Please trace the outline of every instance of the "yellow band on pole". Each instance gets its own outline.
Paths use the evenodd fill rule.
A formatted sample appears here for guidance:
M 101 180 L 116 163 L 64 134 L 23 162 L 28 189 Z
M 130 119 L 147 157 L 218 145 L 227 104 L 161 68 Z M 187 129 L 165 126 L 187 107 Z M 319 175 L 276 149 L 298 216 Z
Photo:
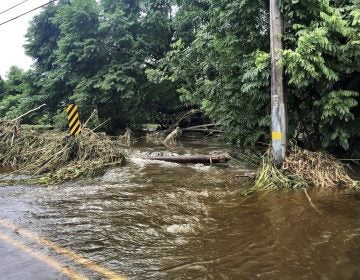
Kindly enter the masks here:
M 78 110 L 78 106 L 76 104 L 72 103 L 73 104 L 68 104 L 66 110 L 68 116 L 69 128 L 69 134 L 73 136 L 77 136 L 81 131 L 81 124 L 79 118 Z
M 272 135 L 272 139 L 275 140 L 281 140 L 282 138 L 282 133 L 280 132 L 274 132 L 273 130 Z

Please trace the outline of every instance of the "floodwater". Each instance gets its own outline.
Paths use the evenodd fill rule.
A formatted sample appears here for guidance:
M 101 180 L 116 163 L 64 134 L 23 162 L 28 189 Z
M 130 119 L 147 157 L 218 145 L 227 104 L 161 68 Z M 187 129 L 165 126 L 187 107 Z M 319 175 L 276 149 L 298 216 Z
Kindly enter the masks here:
M 248 171 L 233 165 L 212 166 L 200 165 L 182 165 L 141 159 L 137 154 L 154 153 L 154 148 L 144 148 L 133 152 L 126 166 L 108 171 L 103 177 L 56 186 L 0 186 L 0 219 L 6 219 L 30 231 L 101 265 L 130 279 L 326 279 L 360 280 L 360 195 L 336 192 L 322 193 L 308 192 L 320 213 L 315 211 L 302 191 L 294 191 L 251 196 L 245 200 L 241 196 L 241 192 L 250 181 L 238 175 Z M 6 258 L 1 252 L 0 271 L 6 271 L 0 279 L 68 279 L 57 272 L 52 273 L 50 268 L 36 268 L 40 265 L 30 258 L 22 257 L 24 271 L 32 269 L 29 275 L 16 268 L 11 269 L 15 256 L 20 253 L 7 248 L 11 245 L 0 246 L 0 251 L 6 252 Z M 81 270 L 78 265 L 46 248 L 40 248 L 42 252 L 58 259 L 66 266 Z M 217 147 L 193 146 L 182 151 L 207 153 Z M 103 279 L 101 275 L 83 271 L 90 279 Z M 10 234 L 0 224 L 0 231 Z

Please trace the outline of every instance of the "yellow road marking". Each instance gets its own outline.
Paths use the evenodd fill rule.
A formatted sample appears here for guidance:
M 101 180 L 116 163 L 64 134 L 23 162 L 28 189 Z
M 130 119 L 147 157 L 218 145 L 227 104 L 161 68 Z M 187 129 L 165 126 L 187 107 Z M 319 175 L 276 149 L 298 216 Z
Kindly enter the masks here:
M 120 280 L 126 280 L 127 278 L 112 271 L 104 267 L 99 265 L 93 261 L 80 256 L 72 250 L 64 248 L 59 246 L 53 242 L 46 239 L 38 236 L 4 219 L 0 219 L 0 224 L 15 231 L 24 236 L 32 240 L 45 245 L 56 252 L 65 256 L 77 263 L 82 265 L 91 270 L 101 274 L 109 279 Z
M 61 264 L 54 259 L 48 256 L 42 254 L 33 250 L 29 247 L 22 244 L 14 239 L 0 233 L 0 239 L 7 242 L 8 243 L 19 249 L 33 257 L 45 263 L 61 272 L 71 278 L 71 279 L 78 280 L 88 279 L 88 278 L 81 274 Z

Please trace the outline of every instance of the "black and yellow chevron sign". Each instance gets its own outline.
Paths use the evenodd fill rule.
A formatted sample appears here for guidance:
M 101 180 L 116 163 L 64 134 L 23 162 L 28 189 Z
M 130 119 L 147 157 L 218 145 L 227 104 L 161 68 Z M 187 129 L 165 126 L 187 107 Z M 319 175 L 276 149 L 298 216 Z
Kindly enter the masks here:
M 81 131 L 81 124 L 79 118 L 78 107 L 75 103 L 71 103 L 67 105 L 66 111 L 68 116 L 69 128 L 69 134 L 75 136 L 77 136 Z

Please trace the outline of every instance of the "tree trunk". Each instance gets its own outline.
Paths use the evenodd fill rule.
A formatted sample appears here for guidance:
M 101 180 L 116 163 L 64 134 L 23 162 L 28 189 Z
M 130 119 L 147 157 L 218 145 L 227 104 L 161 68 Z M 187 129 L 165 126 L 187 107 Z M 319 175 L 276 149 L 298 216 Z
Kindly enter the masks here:
M 180 156 L 161 156 L 149 157 L 145 159 L 156 160 L 158 160 L 177 163 L 190 163 L 194 164 L 199 163 L 206 164 L 219 163 L 223 163 L 229 161 L 231 157 L 225 154 L 221 154 L 219 155 L 200 155 Z

